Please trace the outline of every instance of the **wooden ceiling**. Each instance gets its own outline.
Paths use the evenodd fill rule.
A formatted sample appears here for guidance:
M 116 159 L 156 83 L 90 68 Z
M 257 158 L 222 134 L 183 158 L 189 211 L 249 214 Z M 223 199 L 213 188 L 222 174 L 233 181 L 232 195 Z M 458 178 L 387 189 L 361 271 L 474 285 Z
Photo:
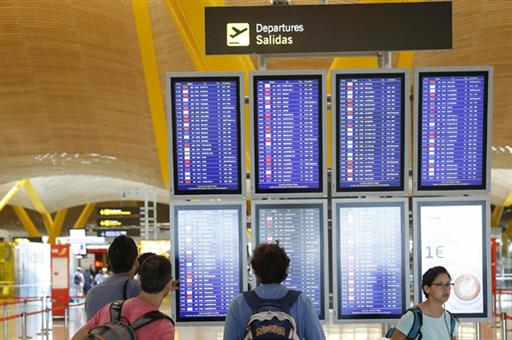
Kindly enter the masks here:
M 75 176 L 89 180 L 95 176 L 115 178 L 162 188 L 163 184 L 148 101 L 133 13 L 130 1 L 3 0 L 0 4 L 0 185 L 24 178 L 52 176 Z M 449 51 L 417 52 L 414 58 L 414 66 L 489 65 L 495 66 L 494 93 L 493 141 L 496 146 L 512 145 L 512 49 L 512 2 L 508 0 L 456 0 L 454 4 L 454 49 Z M 181 40 L 164 0 L 149 0 L 157 61 L 163 90 L 165 71 L 194 71 L 194 66 Z M 328 69 L 333 58 L 271 58 L 268 62 L 268 69 Z M 225 6 L 267 5 L 268 1 L 225 0 Z M 510 151 L 498 154 L 499 167 L 511 167 Z M 317 4 L 321 1 L 294 0 L 293 4 Z M 88 190 L 84 183 L 77 183 L 77 187 L 69 190 Z M 359 3 L 360 1 L 332 1 L 328 3 Z M 87 199 L 94 199 L 94 184 Z

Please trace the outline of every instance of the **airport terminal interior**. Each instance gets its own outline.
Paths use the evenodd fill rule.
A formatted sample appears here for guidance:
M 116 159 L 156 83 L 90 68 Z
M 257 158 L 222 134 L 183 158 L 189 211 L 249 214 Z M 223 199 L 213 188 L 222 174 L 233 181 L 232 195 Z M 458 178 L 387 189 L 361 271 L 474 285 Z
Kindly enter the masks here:
M 391 0 L 0 0 L 0 339 L 69 339 L 88 322 L 85 310 L 87 293 L 114 275 L 108 256 L 109 244 L 122 234 L 134 239 L 139 253 L 162 255 L 172 263 L 171 280 L 179 280 L 179 288 L 164 297 L 160 310 L 175 320 L 175 340 L 222 339 L 230 302 L 243 292 L 260 286 L 249 262 L 257 245 L 278 243 L 291 259 L 284 285 L 307 296 L 328 340 L 382 339 L 409 308 L 423 301 L 421 277 L 431 267 L 444 266 L 451 275 L 444 308 L 457 316 L 457 339 L 505 339 L 512 334 L 512 6 L 511 0 L 402 1 Z

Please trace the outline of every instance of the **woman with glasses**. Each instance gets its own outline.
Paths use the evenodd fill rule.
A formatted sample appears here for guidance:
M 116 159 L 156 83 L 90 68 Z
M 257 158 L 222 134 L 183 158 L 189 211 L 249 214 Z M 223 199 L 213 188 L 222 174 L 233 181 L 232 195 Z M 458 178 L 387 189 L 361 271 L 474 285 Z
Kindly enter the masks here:
M 445 340 L 456 339 L 457 331 L 457 320 L 452 314 L 444 309 L 444 303 L 449 299 L 451 290 L 453 286 L 450 275 L 444 267 L 439 266 L 428 269 L 424 274 L 422 280 L 422 290 L 427 300 L 408 310 L 401 318 L 398 323 L 391 339 L 394 340 L 413 339 L 436 340 Z

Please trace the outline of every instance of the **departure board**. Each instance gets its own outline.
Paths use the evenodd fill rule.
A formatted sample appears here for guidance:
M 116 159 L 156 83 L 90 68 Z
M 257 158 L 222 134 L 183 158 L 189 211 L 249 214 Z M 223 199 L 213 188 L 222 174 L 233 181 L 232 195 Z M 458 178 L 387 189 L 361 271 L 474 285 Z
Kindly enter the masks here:
M 198 195 L 241 194 L 242 187 L 241 168 L 241 135 L 240 80 L 240 76 L 222 77 L 171 77 L 171 95 L 173 134 L 173 179 L 175 195 Z
M 255 192 L 275 194 L 286 193 L 323 193 L 323 150 L 322 133 L 323 99 L 322 95 L 323 74 L 313 74 L 311 75 L 253 75 L 253 102 L 255 173 Z
M 418 79 L 418 142 L 417 161 L 418 190 L 486 190 L 487 172 L 487 142 L 488 80 L 489 76 L 488 71 L 454 71 L 452 72 L 419 72 Z
M 405 72 L 398 73 L 354 73 L 336 74 L 336 113 L 335 117 L 336 125 L 336 174 L 337 178 L 336 187 L 336 192 L 399 191 L 404 191 L 404 177 L 405 117 Z
M 404 200 L 399 202 L 377 202 L 335 203 L 336 223 L 335 228 L 337 253 L 336 258 L 336 269 L 338 320 L 371 319 L 399 319 L 407 307 L 409 286 L 406 282 L 408 265 L 405 258 L 406 230 L 404 212 L 406 204 Z
M 180 282 L 180 288 L 177 292 L 176 303 L 176 313 L 177 321 L 224 321 L 229 304 L 243 290 L 243 271 L 245 270 L 242 259 L 245 254 L 245 249 L 242 234 L 245 230 L 242 221 L 241 205 L 189 205 L 175 207 L 174 214 L 175 236 L 175 266 L 176 276 Z
M 324 275 L 325 271 L 324 240 L 325 233 L 323 203 L 316 203 L 260 204 L 255 204 L 255 239 L 258 244 L 278 242 L 285 250 L 290 260 L 290 265 L 287 278 L 283 283 L 286 287 L 303 292 L 311 299 L 321 320 L 325 318 L 324 309 L 325 288 Z

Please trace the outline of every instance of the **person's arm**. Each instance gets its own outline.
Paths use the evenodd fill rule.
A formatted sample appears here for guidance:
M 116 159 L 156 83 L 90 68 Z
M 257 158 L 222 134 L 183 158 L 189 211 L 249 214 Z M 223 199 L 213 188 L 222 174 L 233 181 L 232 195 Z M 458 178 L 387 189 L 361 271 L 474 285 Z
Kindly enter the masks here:
M 319 320 L 317 312 L 313 304 L 310 299 L 305 296 L 301 294 L 304 298 L 304 304 L 305 308 L 304 315 L 304 338 L 307 340 L 320 340 L 325 339 L 325 334 Z M 299 295 L 299 300 L 301 297 Z
M 404 340 L 406 339 L 406 335 L 402 333 L 402 332 L 395 328 L 395 330 L 391 339 L 392 340 Z
M 235 299 L 230 304 L 228 310 L 224 327 L 223 340 L 233 340 L 237 339 L 240 340 L 242 339 L 239 334 L 240 330 L 239 323 L 237 315 L 236 306 Z
M 88 332 L 87 324 L 86 324 L 77 331 L 71 339 L 72 340 L 82 340 L 87 336 Z
M 401 317 L 396 326 L 392 337 L 391 340 L 405 340 L 407 337 L 406 333 L 407 334 L 411 329 L 413 325 L 414 321 L 414 316 L 413 312 L 409 311 L 408 311 Z

